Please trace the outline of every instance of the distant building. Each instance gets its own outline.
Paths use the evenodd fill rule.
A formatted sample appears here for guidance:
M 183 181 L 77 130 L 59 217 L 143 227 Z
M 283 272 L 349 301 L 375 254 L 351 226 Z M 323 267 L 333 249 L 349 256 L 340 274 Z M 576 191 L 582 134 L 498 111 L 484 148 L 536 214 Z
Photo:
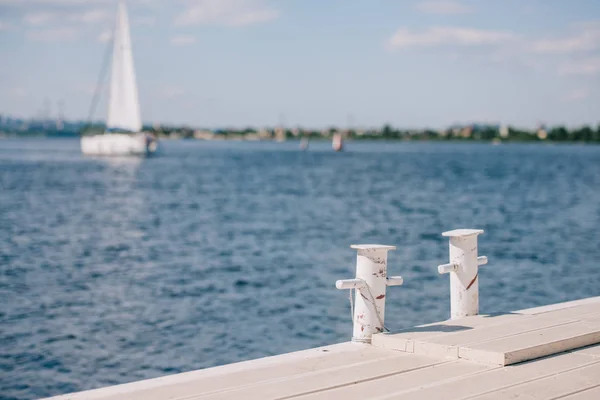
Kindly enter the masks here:
M 204 130 L 195 130 L 193 134 L 193 138 L 200 140 L 211 140 L 214 138 L 214 134 L 212 131 Z
M 545 140 L 548 136 L 547 130 L 545 124 L 539 124 L 537 129 L 536 132 L 537 137 L 541 140 Z
M 257 135 L 261 140 L 266 139 L 271 139 L 272 137 L 272 135 L 270 131 L 264 128 L 263 128 L 258 131 Z
M 537 136 L 540 140 L 544 140 L 547 139 L 548 135 L 546 129 L 540 128 L 537 132 Z
M 285 129 L 283 127 L 279 127 L 275 129 L 275 140 L 278 141 L 285 141 L 286 139 Z
M 470 138 L 472 135 L 473 131 L 473 127 L 474 126 L 470 125 L 463 128 L 460 133 L 460 136 L 464 138 Z

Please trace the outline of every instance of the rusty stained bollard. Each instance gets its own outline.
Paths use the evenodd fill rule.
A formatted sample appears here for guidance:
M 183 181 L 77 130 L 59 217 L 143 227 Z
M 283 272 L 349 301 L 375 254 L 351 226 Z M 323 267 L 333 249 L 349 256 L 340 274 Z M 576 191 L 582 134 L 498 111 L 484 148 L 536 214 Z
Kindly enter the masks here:
M 353 314 L 353 334 L 352 341 L 370 343 L 372 335 L 384 331 L 385 299 L 387 286 L 399 286 L 403 284 L 403 278 L 399 276 L 387 278 L 387 258 L 389 250 L 395 250 L 396 246 L 376 245 L 354 245 L 350 247 L 357 250 L 356 279 L 338 280 L 336 284 L 337 289 L 356 289 Z
M 479 298 L 478 275 L 478 266 L 487 264 L 488 260 L 485 256 L 478 257 L 478 235 L 484 232 L 483 230 L 469 229 L 458 229 L 442 233 L 443 236 L 449 237 L 449 253 L 450 263 L 437 266 L 440 274 L 450 273 L 451 299 L 451 319 L 456 319 L 479 314 Z

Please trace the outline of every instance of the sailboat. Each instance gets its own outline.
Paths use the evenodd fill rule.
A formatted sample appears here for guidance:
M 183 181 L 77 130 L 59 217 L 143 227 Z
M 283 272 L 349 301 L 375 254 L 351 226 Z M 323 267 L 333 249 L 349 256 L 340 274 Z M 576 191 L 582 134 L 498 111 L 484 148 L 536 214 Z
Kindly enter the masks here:
M 303 150 L 307 150 L 309 146 L 309 139 L 307 136 L 303 136 L 300 143 L 300 149 Z
M 112 60 L 110 90 L 106 131 L 102 134 L 81 137 L 81 148 L 83 153 L 89 155 L 147 155 L 156 151 L 158 146 L 155 136 L 142 132 L 142 125 L 135 72 L 134 67 L 127 10 L 124 1 L 118 2 L 117 19 L 113 36 Z
M 342 134 L 343 133 L 337 132 L 333 135 L 332 142 L 332 148 L 337 152 L 342 150 L 343 149 L 343 145 Z

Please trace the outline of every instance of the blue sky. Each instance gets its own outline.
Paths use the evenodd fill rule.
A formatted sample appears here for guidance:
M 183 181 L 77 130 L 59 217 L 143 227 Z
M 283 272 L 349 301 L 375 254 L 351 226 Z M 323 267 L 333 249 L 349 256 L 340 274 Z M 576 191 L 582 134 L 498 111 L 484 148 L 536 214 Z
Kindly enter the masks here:
M 143 121 L 210 127 L 272 126 L 278 123 L 313 128 L 350 125 L 365 127 L 389 123 L 401 127 L 443 127 L 453 123 L 494 122 L 534 128 L 538 123 L 575 125 L 600 123 L 600 0 L 463 0 L 441 1 L 413 0 L 129 0 L 128 4 Z M 0 113 L 29 117 L 40 113 L 47 98 L 52 116 L 57 113 L 57 102 L 63 100 L 67 118 L 86 118 L 116 9 L 116 0 L 0 0 Z M 105 92 L 96 116 L 105 117 L 107 96 Z

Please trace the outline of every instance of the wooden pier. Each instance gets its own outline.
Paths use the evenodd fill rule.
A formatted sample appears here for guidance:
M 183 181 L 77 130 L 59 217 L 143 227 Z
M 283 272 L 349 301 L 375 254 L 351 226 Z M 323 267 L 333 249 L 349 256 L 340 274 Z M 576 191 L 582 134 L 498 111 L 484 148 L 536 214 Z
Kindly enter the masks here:
M 71 400 L 96 399 L 108 400 L 281 399 L 466 399 L 489 400 L 501 399 L 574 400 L 600 400 L 600 296 L 581 300 L 498 315 L 480 315 L 420 326 L 393 334 L 373 334 L 372 344 L 350 342 L 121 385 L 56 397 L 52 400 Z

